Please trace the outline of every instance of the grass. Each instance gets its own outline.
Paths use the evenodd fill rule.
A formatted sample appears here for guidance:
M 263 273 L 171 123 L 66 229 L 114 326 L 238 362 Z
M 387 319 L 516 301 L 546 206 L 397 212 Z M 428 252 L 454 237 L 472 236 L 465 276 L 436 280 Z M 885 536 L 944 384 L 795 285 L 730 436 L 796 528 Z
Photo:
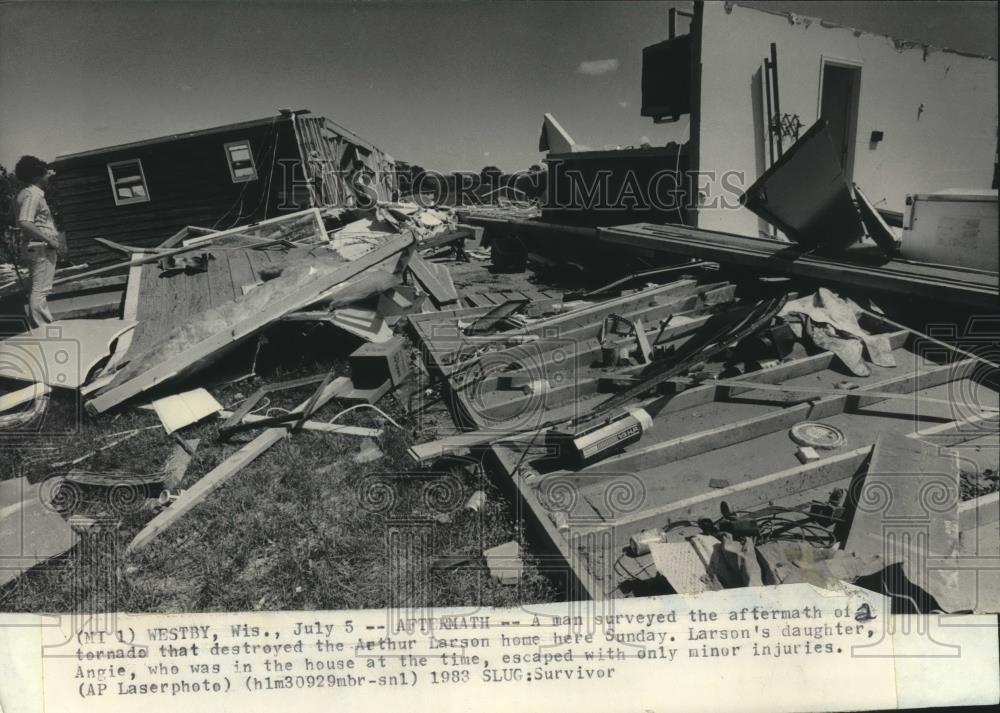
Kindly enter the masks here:
M 402 433 L 365 408 L 352 412 L 337 422 L 385 428 L 377 443 L 386 456 L 365 465 L 353 461 L 363 441 L 357 437 L 301 432 L 282 440 L 139 552 L 125 553 L 126 546 L 154 513 L 145 497 L 126 506 L 108 503 L 106 488 L 86 488 L 75 510 L 98 521 L 65 556 L 36 567 L 0 589 L 0 611 L 66 612 L 80 609 L 152 612 L 372 608 L 387 606 L 503 606 L 561 599 L 562 593 L 541 573 L 534 555 L 522 546 L 524 573 L 517 587 L 503 586 L 485 571 L 481 550 L 519 537 L 513 505 L 474 467 L 442 472 L 412 470 L 404 453 L 416 434 L 416 422 L 388 396 L 379 405 L 408 429 Z M 83 415 L 72 397 L 55 394 L 43 419 L 48 434 L 5 443 L 0 480 L 24 475 L 34 483 L 65 471 L 49 464 L 78 457 L 130 429 L 153 427 L 74 466 L 85 471 L 145 474 L 160 470 L 176 443 L 162 431 L 154 412 L 132 409 L 91 419 Z M 210 419 L 185 429 L 182 436 L 202 440 L 180 489 L 189 487 L 240 446 L 218 441 L 218 420 Z M 344 362 L 300 354 L 296 364 L 278 366 L 267 382 L 283 381 L 335 367 L 346 374 Z M 256 377 L 210 390 L 228 408 L 266 382 Z M 271 405 L 289 408 L 309 397 L 309 387 L 273 395 Z M 431 567 L 435 557 L 470 554 L 472 565 L 441 571 Z M 485 490 L 488 501 L 478 513 L 463 508 L 473 491 Z M 334 400 L 314 416 L 318 421 L 328 419 L 345 405 Z

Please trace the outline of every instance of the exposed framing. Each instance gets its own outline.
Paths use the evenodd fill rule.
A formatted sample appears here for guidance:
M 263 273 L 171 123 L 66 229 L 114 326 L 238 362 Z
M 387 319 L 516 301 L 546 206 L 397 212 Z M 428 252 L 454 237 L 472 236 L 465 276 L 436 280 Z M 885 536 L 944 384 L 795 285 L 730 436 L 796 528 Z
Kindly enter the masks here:
M 713 403 L 768 402 L 766 407 L 730 421 L 708 422 L 696 430 L 637 444 L 623 453 L 581 470 L 534 468 L 531 463 L 545 453 L 544 437 L 505 429 L 502 421 L 483 426 L 461 390 L 456 388 L 455 337 L 445 327 L 457 319 L 456 312 L 414 316 L 410 321 L 424 350 L 427 366 L 446 378 L 457 420 L 479 429 L 412 449 L 430 458 L 468 448 L 485 450 L 498 485 L 509 489 L 520 514 L 534 537 L 533 544 L 545 568 L 560 572 L 576 598 L 600 599 L 622 595 L 621 584 L 637 581 L 619 571 L 622 533 L 633 533 L 671 521 L 718 516 L 721 501 L 736 509 L 754 509 L 772 502 L 799 504 L 833 487 L 845 486 L 865 467 L 872 444 L 857 439 L 843 449 L 806 465 L 788 463 L 790 451 L 776 460 L 773 471 L 762 461 L 745 477 L 724 488 L 700 491 L 699 478 L 672 480 L 683 475 L 670 464 L 683 468 L 721 447 L 753 448 L 754 439 L 775 437 L 799 421 L 833 418 L 874 418 L 873 424 L 886 424 L 890 394 L 913 394 L 971 377 L 975 360 L 953 350 L 933 355 L 920 348 L 922 337 L 883 318 L 866 314 L 860 321 L 871 332 L 886 335 L 893 349 L 923 355 L 930 363 L 915 363 L 861 383 L 857 390 L 819 395 L 805 392 L 777 400 L 774 392 L 712 382 L 680 392 L 660 418 L 695 418 Z M 545 501 L 547 482 L 577 483 L 579 499 L 596 502 L 604 474 L 643 474 L 654 495 L 637 510 L 617 515 L 603 513 L 591 522 L 567 527 Z M 629 296 L 538 322 L 522 331 L 543 330 L 546 323 L 583 336 L 607 310 L 653 315 L 684 306 L 692 322 L 667 339 L 682 338 L 704 320 L 698 315 L 705 305 L 691 306 L 691 287 L 682 283 L 659 288 L 663 300 L 655 306 Z M 949 448 L 977 439 L 997 416 L 950 411 L 945 407 L 925 412 L 921 406 L 919 418 L 901 432 Z M 792 389 L 833 368 L 836 358 L 829 351 L 791 359 L 748 375 L 745 380 Z M 594 393 L 595 374 L 584 374 L 584 389 Z M 558 403 L 545 406 L 547 416 L 565 407 Z M 641 570 L 644 560 L 630 560 L 628 570 Z M 638 367 L 616 370 L 613 376 L 625 376 Z M 573 394 L 578 396 L 582 385 L 576 383 Z M 510 402 L 515 408 L 519 393 Z M 640 580 L 654 575 L 647 571 Z

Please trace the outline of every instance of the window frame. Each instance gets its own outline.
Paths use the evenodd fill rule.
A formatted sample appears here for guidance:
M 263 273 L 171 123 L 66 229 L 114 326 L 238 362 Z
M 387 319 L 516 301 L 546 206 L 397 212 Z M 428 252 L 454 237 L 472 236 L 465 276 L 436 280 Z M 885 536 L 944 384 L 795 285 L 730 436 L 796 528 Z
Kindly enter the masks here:
M 150 202 L 151 198 L 141 159 L 135 158 L 107 163 L 107 170 L 113 198 L 115 202 L 116 206 L 120 206 L 141 203 Z M 118 188 L 114 172 L 114 168 L 128 165 L 138 165 L 138 172 L 145 195 L 143 196 L 134 196 L 131 198 L 121 198 L 118 193 Z
M 246 183 L 252 181 L 258 180 L 259 174 L 256 165 L 256 161 L 253 153 L 251 141 L 246 139 L 224 143 L 224 153 L 231 178 L 233 183 Z M 236 147 L 245 148 L 250 157 L 251 167 L 253 171 L 253 176 L 238 176 L 236 175 L 231 152 L 231 147 Z

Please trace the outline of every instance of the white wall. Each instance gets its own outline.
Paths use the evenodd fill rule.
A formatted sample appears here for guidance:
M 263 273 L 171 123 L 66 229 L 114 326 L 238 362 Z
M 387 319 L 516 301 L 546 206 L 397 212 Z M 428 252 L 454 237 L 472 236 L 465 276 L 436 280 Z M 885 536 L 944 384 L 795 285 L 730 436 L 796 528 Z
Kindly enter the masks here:
M 748 186 L 761 172 L 760 138 L 755 134 L 754 112 L 763 111 L 752 85 L 773 40 L 777 45 L 781 113 L 797 114 L 807 129 L 818 117 L 822 58 L 845 60 L 862 66 L 853 179 L 877 207 L 903 211 L 905 194 L 953 188 L 990 188 L 997 144 L 997 62 L 933 49 L 919 46 L 897 49 L 890 38 L 844 28 L 823 26 L 818 19 L 778 15 L 718 2 L 705 2 L 703 15 L 700 170 L 744 170 Z M 756 236 L 759 227 L 757 217 L 745 208 L 701 210 L 698 226 Z M 869 147 L 871 131 L 882 130 L 886 138 L 874 148 Z M 710 196 L 719 194 L 719 183 L 710 186 Z

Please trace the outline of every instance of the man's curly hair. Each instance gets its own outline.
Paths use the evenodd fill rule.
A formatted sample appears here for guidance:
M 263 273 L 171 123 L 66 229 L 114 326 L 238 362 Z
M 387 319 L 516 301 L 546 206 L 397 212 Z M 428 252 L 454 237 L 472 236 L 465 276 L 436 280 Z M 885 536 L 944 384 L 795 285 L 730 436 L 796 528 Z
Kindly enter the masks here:
M 24 183 L 33 183 L 47 174 L 48 168 L 47 163 L 36 157 L 29 155 L 25 155 L 20 158 L 15 167 L 15 174 L 18 180 Z

